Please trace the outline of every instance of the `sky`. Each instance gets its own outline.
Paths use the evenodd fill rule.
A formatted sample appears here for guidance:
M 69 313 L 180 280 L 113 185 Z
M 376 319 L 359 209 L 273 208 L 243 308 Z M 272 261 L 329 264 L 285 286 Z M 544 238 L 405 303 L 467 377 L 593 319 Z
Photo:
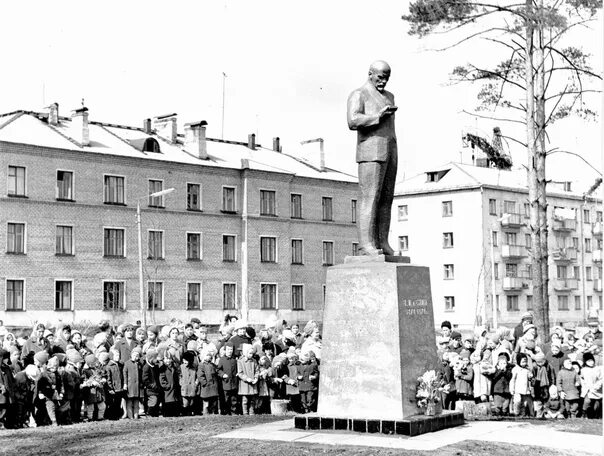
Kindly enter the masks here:
M 100 2 L 65 1 L 6 2 L 0 20 L 1 63 L 0 113 L 20 109 L 41 110 L 52 102 L 59 102 L 62 116 L 86 103 L 92 120 L 141 126 L 144 118 L 177 112 L 181 129 L 185 122 L 207 120 L 207 136 L 221 138 L 224 83 L 224 139 L 246 141 L 249 133 L 257 133 L 257 142 L 270 147 L 274 136 L 279 136 L 285 152 L 293 154 L 317 154 L 318 144 L 299 145 L 302 140 L 324 137 L 327 166 L 355 173 L 355 134 L 346 125 L 346 101 L 349 93 L 364 83 L 370 62 L 380 59 L 390 62 L 392 75 L 387 89 L 394 93 L 397 105 L 396 124 L 399 147 L 398 181 L 450 161 L 470 162 L 471 150 L 462 147 L 461 132 L 472 131 L 490 137 L 493 126 L 521 135 L 512 124 L 499 123 L 464 114 L 476 107 L 476 87 L 449 84 L 449 74 L 454 66 L 477 60 L 490 64 L 505 58 L 483 41 L 473 41 L 445 52 L 431 51 L 454 37 L 418 39 L 407 34 L 407 25 L 400 19 L 409 2 L 384 0 L 379 2 L 308 0 L 300 3 L 280 0 L 108 1 Z M 594 167 L 602 169 L 600 123 L 573 119 L 557 123 L 550 132 L 552 145 L 581 155 Z M 549 161 L 549 179 L 569 180 L 569 168 L 580 186 L 589 187 L 595 174 L 583 160 L 569 154 L 553 154 Z M 602 71 L 602 23 L 597 23 L 594 32 L 584 31 L 578 38 L 585 50 L 594 54 L 594 67 Z M 527 161 L 525 152 L 512 147 L 514 166 L 520 166 Z

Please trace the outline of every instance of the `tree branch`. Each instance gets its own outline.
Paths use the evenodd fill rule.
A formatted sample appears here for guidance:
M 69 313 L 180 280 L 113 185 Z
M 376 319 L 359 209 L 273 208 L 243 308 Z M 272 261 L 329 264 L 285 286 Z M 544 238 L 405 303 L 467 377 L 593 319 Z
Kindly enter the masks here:
M 475 113 L 469 112 L 465 110 L 462 110 L 461 112 L 468 115 L 477 117 L 487 119 L 504 122 L 517 123 L 524 125 L 525 125 L 525 122 L 515 119 L 499 118 L 491 116 L 486 116 Z
M 585 93 L 602 93 L 602 91 L 601 90 L 591 89 L 583 89 L 585 90 L 575 91 L 566 91 L 560 92 L 556 94 L 545 98 L 545 101 L 548 101 L 554 98 L 565 96 L 563 95 L 577 94 L 581 95 Z

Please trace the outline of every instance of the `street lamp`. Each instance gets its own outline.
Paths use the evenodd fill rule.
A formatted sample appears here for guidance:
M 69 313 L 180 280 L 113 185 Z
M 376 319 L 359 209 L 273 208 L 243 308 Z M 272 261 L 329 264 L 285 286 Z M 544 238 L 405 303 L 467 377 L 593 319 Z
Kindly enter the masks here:
M 137 198 L 137 208 L 136 219 L 138 235 L 138 251 L 139 273 L 139 292 L 140 308 L 142 319 L 142 327 L 147 328 L 146 315 L 146 311 L 144 297 L 143 268 L 142 239 L 141 222 L 140 199 L 144 197 Z M 147 195 L 147 198 L 159 197 L 170 193 L 174 191 L 174 188 L 169 188 L 164 190 Z

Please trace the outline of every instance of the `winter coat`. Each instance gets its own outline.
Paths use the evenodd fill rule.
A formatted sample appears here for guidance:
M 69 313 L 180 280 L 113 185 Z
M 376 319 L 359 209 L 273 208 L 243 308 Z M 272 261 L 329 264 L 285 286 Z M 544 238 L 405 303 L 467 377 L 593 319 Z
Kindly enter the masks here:
M 174 364 L 170 367 L 163 365 L 159 370 L 159 382 L 163 390 L 165 403 L 176 402 L 180 402 L 181 399 L 180 394 L 180 390 L 179 373 L 178 369 Z
M 319 382 L 319 372 L 318 365 L 312 361 L 308 363 L 302 364 L 299 365 L 298 374 L 299 377 L 303 377 L 298 382 L 300 392 L 309 391 L 317 391 Z M 311 376 L 313 377 L 311 380 Z
M 82 381 L 81 376 L 76 367 L 72 364 L 68 363 L 64 369 L 61 374 L 64 387 L 64 395 L 63 399 L 69 401 L 73 400 L 75 398 L 80 396 L 80 386 Z
M 218 384 L 219 380 L 216 366 L 211 362 L 204 362 L 199 365 L 197 373 L 200 386 L 200 396 L 204 399 L 210 398 L 218 396 Z
M 592 367 L 584 366 L 581 371 L 581 397 L 587 397 L 590 399 L 602 399 L 603 379 L 602 366 L 596 366 Z
M 300 370 L 301 365 L 296 363 L 297 364 L 292 364 L 288 365 L 288 373 L 286 378 L 284 379 L 286 383 L 286 395 L 296 395 L 300 394 L 299 385 L 299 377 L 303 377 L 300 374 Z M 293 380 L 293 384 L 289 383 Z
M 464 395 L 473 396 L 473 384 L 474 372 L 472 366 L 468 365 L 467 367 L 459 369 L 455 374 L 455 382 L 456 390 L 458 395 Z
M 557 377 L 558 373 L 563 367 L 563 363 L 566 358 L 567 360 L 567 355 L 561 351 L 556 355 L 554 355 L 550 352 L 546 353 L 546 359 L 548 363 L 552 368 L 555 377 Z
M 13 373 L 10 366 L 1 363 L 0 368 L 0 407 L 15 402 L 15 381 Z
M 239 379 L 238 395 L 256 395 L 258 391 L 256 382 L 257 383 L 259 371 L 257 361 L 254 359 L 242 358 L 237 361 L 237 375 Z
M 15 401 L 21 403 L 29 404 L 29 405 L 33 404 L 34 395 L 37 394 L 36 383 L 35 381 L 30 379 L 26 374 L 25 371 L 20 371 L 15 375 L 14 392 Z
M 526 395 L 531 394 L 531 384 L 532 372 L 527 368 L 523 368 L 517 365 L 512 369 L 512 377 L 510 381 L 510 394 L 517 394 Z
M 487 396 L 490 394 L 491 385 L 491 381 L 487 374 L 487 369 L 491 368 L 490 363 L 486 362 L 479 362 L 472 365 L 473 371 L 474 371 L 472 388 L 474 397 L 478 398 L 484 395 Z
M 120 365 L 124 366 L 126 360 L 130 360 L 131 356 L 131 351 L 139 344 L 132 338 L 129 342 L 125 337 L 116 342 L 115 347 L 119 352 Z
M 64 395 L 64 390 L 61 378 L 58 372 L 53 372 L 47 371 L 39 378 L 37 388 L 39 393 L 43 394 L 47 400 L 59 400 L 59 395 Z
M 258 395 L 262 397 L 270 396 L 270 390 L 269 385 L 272 380 L 273 370 L 271 367 L 266 368 L 262 367 L 259 367 L 259 373 L 257 386 L 258 388 Z
M 232 356 L 230 357 L 222 356 L 219 360 L 217 366 L 217 371 L 218 375 L 222 382 L 222 387 L 224 391 L 230 391 L 238 389 L 238 381 L 237 372 L 238 364 L 236 359 Z M 225 373 L 229 377 L 224 378 Z
M 143 397 L 143 387 L 144 389 L 142 378 L 142 367 L 139 362 L 135 362 L 129 359 L 125 363 L 122 371 L 123 375 L 123 384 L 126 390 L 128 398 L 139 398 Z
M 234 335 L 230 340 L 229 342 L 233 345 L 234 349 L 233 356 L 237 358 L 242 355 L 241 354 L 242 346 L 244 344 L 251 344 L 251 340 L 250 338 L 246 336 L 242 336 Z
M 143 387 L 147 395 L 157 396 L 161 396 L 163 391 L 159 381 L 159 368 L 156 364 L 151 365 L 147 362 L 145 362 L 142 368 L 142 381 Z
M 46 350 L 50 355 L 50 347 L 48 342 L 44 338 L 40 341 L 34 341 L 31 337 L 26 340 L 22 348 L 21 355 L 21 359 L 24 360 L 29 357 L 31 357 L 42 350 Z
M 96 367 L 92 368 L 86 365 L 82 372 L 83 381 L 81 386 L 82 396 L 86 404 L 92 404 L 104 402 L 104 384 L 106 380 L 103 369 Z
M 534 396 L 536 400 L 545 401 L 549 398 L 549 386 L 554 385 L 556 380 L 554 372 L 552 368 L 546 360 L 545 362 L 541 367 L 535 362 L 532 369 L 533 375 Z
M 124 386 L 122 375 L 122 370 L 116 362 L 112 360 L 110 360 L 107 365 L 104 366 L 105 374 L 107 378 L 106 390 L 113 393 L 122 391 Z
M 491 394 L 510 394 L 510 383 L 512 376 L 512 367 L 509 365 L 507 365 L 505 370 L 496 369 L 494 373 L 488 375 L 491 379 Z
M 565 400 L 575 400 L 580 398 L 579 390 L 578 388 L 580 385 L 580 378 L 574 369 L 568 369 L 562 368 L 558 374 L 557 381 L 557 385 L 559 392 L 563 392 L 567 394 L 566 395 Z
M 194 367 L 186 366 L 184 364 L 180 366 L 180 374 L 181 396 L 184 397 L 193 397 L 198 395 L 198 376 L 197 371 Z

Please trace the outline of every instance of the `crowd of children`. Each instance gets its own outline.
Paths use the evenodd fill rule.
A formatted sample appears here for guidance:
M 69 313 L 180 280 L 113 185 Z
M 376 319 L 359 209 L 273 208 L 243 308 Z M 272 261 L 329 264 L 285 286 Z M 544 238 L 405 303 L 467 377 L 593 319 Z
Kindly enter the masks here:
M 479 327 L 473 336 L 463 337 L 459 331 L 452 331 L 451 323 L 445 320 L 441 326 L 442 335 L 437 340 L 439 358 L 442 362 L 441 370 L 443 381 L 443 406 L 454 410 L 458 401 L 472 401 L 476 403 L 490 403 L 493 414 L 555 419 L 580 417 L 589 418 L 601 418 L 603 377 L 602 358 L 602 336 L 597 318 L 588 318 L 589 329 L 580 339 L 576 338 L 574 329 L 557 327 L 552 330 L 548 342 L 543 344 L 530 313 L 525 313 L 520 324 L 515 329 L 499 328 L 495 333 L 488 333 L 485 327 Z
M 41 322 L 35 325 L 30 336 L 24 341 L 0 326 L 0 424 L 7 428 L 70 424 L 78 422 L 108 419 L 135 419 L 143 417 L 213 414 L 242 414 L 271 413 L 271 401 L 279 400 L 297 413 L 316 411 L 321 343 L 318 325 L 311 320 L 301 332 L 299 324 L 288 326 L 284 320 L 257 331 L 228 314 L 216 340 L 209 341 L 207 330 L 196 317 L 186 324 L 175 321 L 164 327 L 137 328 L 128 324 L 120 325 L 115 332 L 108 322 L 102 322 L 97 333 L 89 339 L 68 325 L 51 332 Z

